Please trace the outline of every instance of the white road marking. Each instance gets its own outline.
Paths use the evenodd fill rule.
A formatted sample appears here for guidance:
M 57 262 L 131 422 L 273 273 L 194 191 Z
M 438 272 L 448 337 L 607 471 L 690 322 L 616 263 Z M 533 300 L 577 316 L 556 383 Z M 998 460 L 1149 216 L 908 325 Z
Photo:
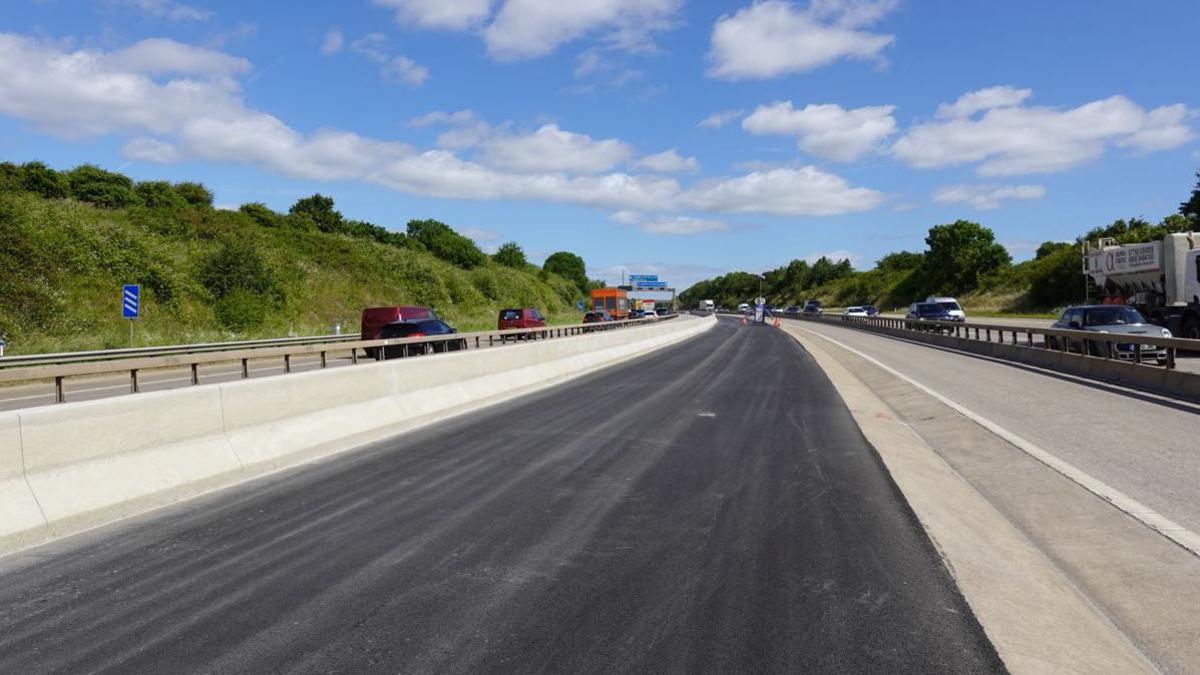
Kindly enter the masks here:
M 813 331 L 796 326 L 795 328 L 836 345 L 860 357 L 908 383 L 943 403 L 1074 482 L 1194 554 L 1200 557 L 1200 536 L 1162 515 L 1145 505 L 988 419 L 876 359 L 837 340 Z

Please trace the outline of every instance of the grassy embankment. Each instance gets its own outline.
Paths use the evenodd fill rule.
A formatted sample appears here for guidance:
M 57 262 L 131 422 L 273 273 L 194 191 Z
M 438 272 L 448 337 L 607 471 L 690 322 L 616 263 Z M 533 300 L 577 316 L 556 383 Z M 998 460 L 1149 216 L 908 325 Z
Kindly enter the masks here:
M 71 199 L 49 199 L 30 192 L 0 191 L 0 332 L 8 341 L 7 355 L 129 346 L 129 322 L 120 318 L 120 287 L 127 282 L 143 284 L 143 318 L 135 322 L 136 345 L 141 346 L 331 333 L 339 322 L 344 332 L 357 332 L 359 312 L 366 306 L 408 304 L 431 306 L 461 331 L 494 329 L 498 309 L 508 306 L 539 306 L 554 323 L 578 322 L 573 303 L 581 291 L 571 282 L 530 265 L 517 269 L 490 260 L 470 270 L 451 265 L 417 246 L 399 247 L 334 233 L 263 226 L 239 212 L 202 208 L 100 208 Z M 234 293 L 222 300 L 212 291 L 211 260 L 224 248 L 232 247 L 258 259 L 261 286 L 251 298 Z

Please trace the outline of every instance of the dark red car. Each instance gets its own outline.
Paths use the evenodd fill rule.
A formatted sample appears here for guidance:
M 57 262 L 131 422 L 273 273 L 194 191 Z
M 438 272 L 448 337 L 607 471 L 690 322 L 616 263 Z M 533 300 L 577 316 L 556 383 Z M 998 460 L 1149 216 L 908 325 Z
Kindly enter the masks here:
M 541 328 L 546 326 L 546 319 L 537 308 L 524 308 L 522 309 L 504 309 L 499 312 L 498 330 L 515 329 Z

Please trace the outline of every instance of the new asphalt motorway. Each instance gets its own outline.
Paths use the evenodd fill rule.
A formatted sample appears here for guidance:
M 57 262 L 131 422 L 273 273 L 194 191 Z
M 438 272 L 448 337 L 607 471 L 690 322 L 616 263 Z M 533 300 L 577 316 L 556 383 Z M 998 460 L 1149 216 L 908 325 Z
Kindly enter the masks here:
M 922 529 L 823 373 L 785 331 L 724 321 L 701 337 L 599 373 L 315 464 L 311 464 L 0 560 L 0 672 L 583 672 L 997 672 L 1004 668 Z

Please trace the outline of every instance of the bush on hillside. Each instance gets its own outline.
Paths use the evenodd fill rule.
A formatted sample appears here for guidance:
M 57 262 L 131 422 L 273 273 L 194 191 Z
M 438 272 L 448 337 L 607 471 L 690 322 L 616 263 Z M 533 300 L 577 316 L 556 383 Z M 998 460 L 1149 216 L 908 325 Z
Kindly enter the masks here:
M 547 257 L 543 265 L 543 270 L 550 274 L 555 274 L 575 283 L 582 294 L 587 294 L 590 290 L 584 261 L 580 256 L 566 251 L 561 251 L 554 253 Z
M 96 166 L 86 164 L 75 168 L 65 174 L 70 191 L 70 196 L 76 199 L 99 207 L 111 209 L 127 207 L 143 203 L 133 188 L 133 182 L 124 175 L 107 171 Z
M 180 182 L 174 186 L 176 191 L 189 205 L 199 208 L 212 208 L 214 196 L 212 192 L 207 189 L 202 183 L 194 182 Z
M 43 162 L 30 162 L 21 166 L 22 182 L 23 189 L 40 195 L 45 198 L 54 199 L 64 198 L 70 195 L 70 187 L 64 175 L 48 167 Z
M 150 208 L 161 208 L 174 209 L 186 206 L 187 202 L 183 199 L 168 181 L 143 181 L 135 184 L 134 191 L 143 204 Z
M 929 248 L 924 257 L 921 273 L 931 292 L 955 294 L 964 294 L 979 287 L 981 277 L 1010 264 L 1011 257 L 1003 246 L 996 242 L 992 230 L 970 221 L 959 220 L 954 223 L 936 226 L 930 229 L 926 242 Z
M 471 239 L 456 232 L 445 224 L 433 219 L 408 221 L 407 234 L 409 238 L 420 243 L 432 254 L 463 269 L 471 269 L 484 264 L 488 260 L 486 256 Z
M 505 266 L 515 268 L 523 268 L 528 264 L 523 249 L 515 242 L 508 242 L 500 246 L 496 253 L 492 256 L 494 261 Z

